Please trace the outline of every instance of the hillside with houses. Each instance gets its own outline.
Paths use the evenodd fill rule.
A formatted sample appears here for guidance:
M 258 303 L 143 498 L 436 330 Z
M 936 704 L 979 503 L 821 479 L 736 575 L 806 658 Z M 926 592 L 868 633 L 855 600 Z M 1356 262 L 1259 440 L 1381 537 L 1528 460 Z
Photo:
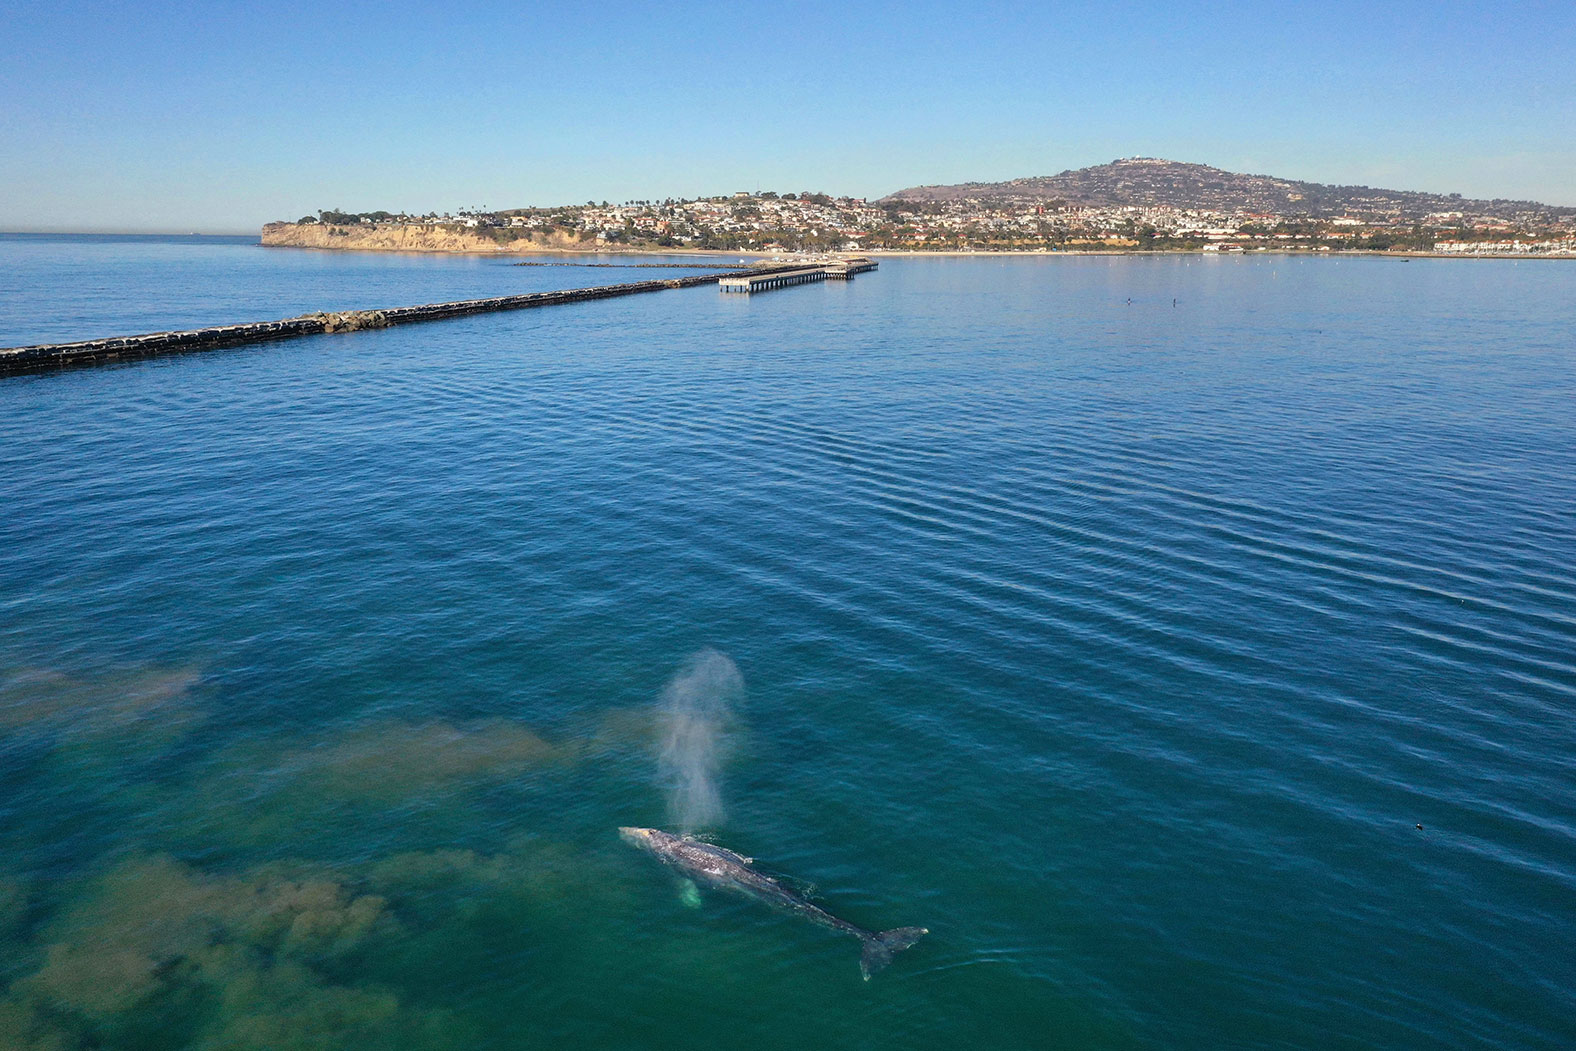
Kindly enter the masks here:
M 876 201 L 814 192 L 746 192 L 694 198 L 419 214 L 330 210 L 264 228 L 263 243 L 326 248 L 490 252 L 661 250 L 776 252 L 883 251 L 1400 251 L 1500 255 L 1576 255 L 1576 209 L 1522 201 L 1468 199 L 1455 195 L 1329 185 L 1228 172 L 1208 166 L 1134 157 L 1048 177 L 903 189 Z

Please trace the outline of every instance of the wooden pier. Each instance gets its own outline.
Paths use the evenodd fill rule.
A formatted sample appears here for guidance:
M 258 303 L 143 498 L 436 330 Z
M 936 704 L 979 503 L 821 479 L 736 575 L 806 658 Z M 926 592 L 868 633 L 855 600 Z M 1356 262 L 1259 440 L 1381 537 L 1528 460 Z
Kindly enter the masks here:
M 878 263 L 866 258 L 853 258 L 767 273 L 752 273 L 731 275 L 719 279 L 718 284 L 721 291 L 727 293 L 751 293 L 830 279 L 846 280 L 856 274 L 876 269 Z
M 750 293 L 801 284 L 826 280 L 828 270 L 822 266 L 781 271 L 771 274 L 750 274 L 726 276 L 717 280 L 721 291 L 727 293 Z
M 857 274 L 875 270 L 878 265 L 875 261 L 867 258 L 857 258 L 830 265 L 826 268 L 827 279 L 846 280 Z

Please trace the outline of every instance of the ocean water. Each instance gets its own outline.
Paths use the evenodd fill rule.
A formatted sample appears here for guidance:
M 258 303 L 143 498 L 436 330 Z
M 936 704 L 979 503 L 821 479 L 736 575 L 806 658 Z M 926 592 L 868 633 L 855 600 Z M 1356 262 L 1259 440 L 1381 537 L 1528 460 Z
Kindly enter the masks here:
M 756 1048 L 1564 1048 L 1576 1042 L 1576 269 L 1568 263 L 1254 257 L 890 259 L 860 278 L 736 298 L 705 288 L 0 380 L 0 1048 L 688 1048 L 718 1041 Z M 0 238 L 0 345 L 639 279 L 643 272 L 508 267 L 498 261 L 265 250 L 242 241 Z M 838 915 L 870 929 L 923 924 L 931 933 L 865 984 L 855 941 L 727 895 L 691 893 L 615 829 L 689 821 Z

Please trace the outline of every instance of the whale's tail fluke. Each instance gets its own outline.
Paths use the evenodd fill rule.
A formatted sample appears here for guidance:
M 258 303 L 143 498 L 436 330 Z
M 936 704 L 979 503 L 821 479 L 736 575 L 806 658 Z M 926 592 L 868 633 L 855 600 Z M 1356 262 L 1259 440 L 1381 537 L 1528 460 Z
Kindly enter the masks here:
M 915 944 L 929 930 L 921 927 L 902 927 L 874 933 L 863 938 L 860 966 L 863 978 L 867 981 L 890 964 L 895 954 Z

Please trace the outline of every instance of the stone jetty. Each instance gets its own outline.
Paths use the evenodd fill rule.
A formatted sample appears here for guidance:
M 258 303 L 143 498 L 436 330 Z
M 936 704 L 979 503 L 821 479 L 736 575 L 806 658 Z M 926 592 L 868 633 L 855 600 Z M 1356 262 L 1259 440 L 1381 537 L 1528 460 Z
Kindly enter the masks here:
M 677 278 L 654 280 L 445 303 L 374 310 L 316 313 L 275 321 L 0 349 L 0 375 L 108 362 L 157 355 L 210 350 L 319 334 L 348 332 L 500 311 L 533 308 L 720 283 L 724 276 L 714 273 Z M 748 267 L 749 276 L 756 278 L 805 270 L 804 263 Z

